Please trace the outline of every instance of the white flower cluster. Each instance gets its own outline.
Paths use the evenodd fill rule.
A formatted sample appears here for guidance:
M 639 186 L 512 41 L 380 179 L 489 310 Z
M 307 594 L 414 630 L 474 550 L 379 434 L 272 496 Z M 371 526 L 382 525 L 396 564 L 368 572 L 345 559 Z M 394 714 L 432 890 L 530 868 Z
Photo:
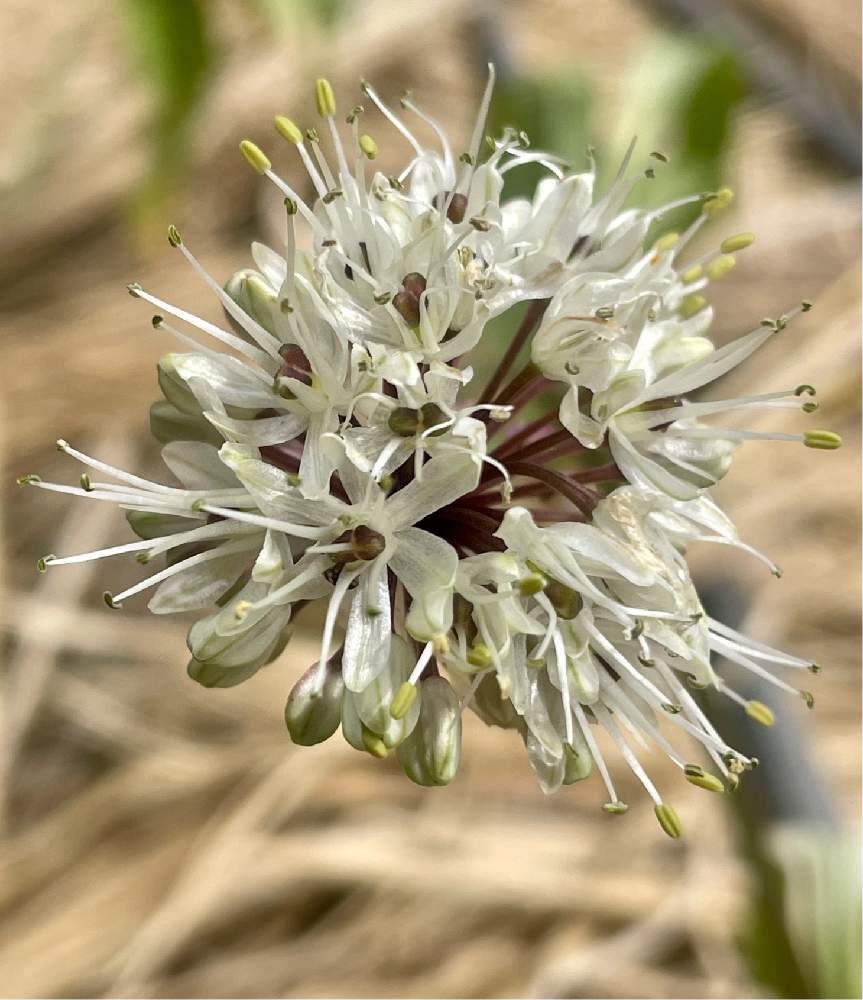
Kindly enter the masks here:
M 78 489 L 22 476 L 24 483 L 120 505 L 140 540 L 102 551 L 40 560 L 40 568 L 130 552 L 145 564 L 165 555 L 164 568 L 107 601 L 111 608 L 148 589 L 153 613 L 207 611 L 189 630 L 190 675 L 205 686 L 233 686 L 276 658 L 290 637 L 293 615 L 310 600 L 327 605 L 319 659 L 294 687 L 285 715 L 294 742 L 313 745 L 341 730 L 349 744 L 380 758 L 393 750 L 408 777 L 422 785 L 446 785 L 459 767 L 462 711 L 469 707 L 489 724 L 515 729 L 546 792 L 599 772 L 608 790 L 607 811 L 624 812 L 600 748 L 602 728 L 653 798 L 662 828 L 678 837 L 680 822 L 644 772 L 635 751 L 657 745 L 695 785 L 719 792 L 754 762 L 726 744 L 689 688 L 716 687 L 766 725 L 774 719 L 766 705 L 743 700 L 710 665 L 713 652 L 788 690 L 767 668 L 817 668 L 747 638 L 704 614 L 683 554 L 693 540 L 731 545 L 753 553 L 706 492 L 725 472 L 741 439 L 770 437 L 831 449 L 840 443 L 830 432 L 762 434 L 713 426 L 703 420 L 730 409 L 816 409 L 809 385 L 761 396 L 706 402 L 687 397 L 729 371 L 785 327 L 793 312 L 717 349 L 707 335 L 713 315 L 704 293 L 752 239 L 749 233 L 727 237 L 717 252 L 682 262 L 691 239 L 732 197 L 727 188 L 650 211 L 623 208 L 634 187 L 656 168 L 627 176 L 632 150 L 607 193 L 594 194 L 595 169 L 570 174 L 554 156 L 532 151 L 523 131 L 484 138 L 493 79 L 491 72 L 468 151 L 456 158 L 439 126 L 405 96 L 400 103 L 436 140 L 429 149 L 367 83 L 363 94 L 414 151 L 397 178 L 372 171 L 377 144 L 360 130 L 362 106 L 347 115 L 350 141 L 339 130 L 332 87 L 321 79 L 315 92 L 324 135 L 278 116 L 275 127 L 293 148 L 316 195 L 310 204 L 279 175 L 257 145 L 241 143 L 245 158 L 285 195 L 286 225 L 282 251 L 254 243 L 253 263 L 222 286 L 204 270 L 172 226 L 168 239 L 219 297 L 228 328 L 197 317 L 133 285 L 130 293 L 159 310 L 153 322 L 183 345 L 159 362 L 160 401 L 151 410 L 151 426 L 178 486 L 151 482 L 58 444 L 88 469 Z M 489 380 L 477 379 L 468 359 L 494 318 L 521 303 L 525 317 Z M 500 200 L 507 172 L 537 162 L 547 172 L 532 200 Z M 644 247 L 651 225 L 684 202 L 701 205 L 690 229 Z M 673 744 L 675 730 L 699 742 L 714 771 L 692 763 Z M 302 220 L 311 249 L 299 250 L 294 225 Z

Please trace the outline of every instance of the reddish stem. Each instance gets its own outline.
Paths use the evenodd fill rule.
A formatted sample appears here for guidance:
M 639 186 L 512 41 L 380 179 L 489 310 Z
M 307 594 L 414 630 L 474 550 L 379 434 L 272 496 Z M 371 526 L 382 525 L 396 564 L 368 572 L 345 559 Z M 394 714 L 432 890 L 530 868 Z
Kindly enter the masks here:
M 524 344 L 537 325 L 548 304 L 548 299 L 534 300 L 530 305 L 520 325 L 485 390 L 480 396 L 480 400 L 492 401 L 502 385 L 510 368 L 515 361 Z

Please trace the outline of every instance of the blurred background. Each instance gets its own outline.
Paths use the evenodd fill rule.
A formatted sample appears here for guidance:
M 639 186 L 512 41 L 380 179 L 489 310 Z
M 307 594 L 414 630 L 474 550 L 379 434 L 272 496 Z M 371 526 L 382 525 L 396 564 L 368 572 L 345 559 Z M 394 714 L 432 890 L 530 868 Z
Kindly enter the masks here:
M 5 996 L 859 997 L 860 991 L 859 817 L 860 813 L 859 515 L 860 20 L 854 0 L 516 0 L 488 3 L 447 0 L 46 0 L 2 0 L 4 136 L 0 155 L 3 527 L 0 915 L 0 993 Z M 393 100 L 406 88 L 464 144 L 490 58 L 499 68 L 494 124 L 515 123 L 579 167 L 591 142 L 607 178 L 634 133 L 643 152 L 659 147 L 672 159 L 642 196 L 660 200 L 729 183 L 738 197 L 707 239 L 750 228 L 759 238 L 717 290 L 717 338 L 724 341 L 809 296 L 817 306 L 726 383 L 722 391 L 762 392 L 806 381 L 819 387 L 821 425 L 842 432 L 846 447 L 830 455 L 779 444 L 744 448 L 719 495 L 746 540 L 772 555 L 786 571 L 779 582 L 738 552 L 693 551 L 694 567 L 712 610 L 753 635 L 824 665 L 812 683 L 817 709 L 769 695 L 781 723 L 770 731 L 721 715 L 740 747 L 763 761 L 736 796 L 711 796 L 681 782 L 658 756 L 649 767 L 683 816 L 687 839 L 670 842 L 626 769 L 616 768 L 628 816 L 604 815 L 598 779 L 543 798 L 517 739 L 467 717 L 462 772 L 448 789 L 417 789 L 390 763 L 359 755 L 337 739 L 310 751 L 293 748 L 282 723 L 282 704 L 296 677 L 316 656 L 312 621 L 278 661 L 238 689 L 204 691 L 186 677 L 185 623 L 146 615 L 143 604 L 111 613 L 100 596 L 135 579 L 135 564 L 87 564 L 36 575 L 35 560 L 47 551 L 74 553 L 127 539 L 124 519 L 101 506 L 15 488 L 20 472 L 75 483 L 79 471 L 52 448 L 58 435 L 118 465 L 160 473 L 146 423 L 157 357 L 172 347 L 124 288 L 129 280 L 218 322 L 214 301 L 168 249 L 164 230 L 172 222 L 220 281 L 247 262 L 250 239 L 278 240 L 278 205 L 236 152 L 239 138 L 253 137 L 297 184 L 300 172 L 270 128 L 275 112 L 311 122 L 313 79 L 328 74 L 346 108 L 357 100 L 362 76 Z M 382 170 L 396 170 L 408 151 L 376 122 Z

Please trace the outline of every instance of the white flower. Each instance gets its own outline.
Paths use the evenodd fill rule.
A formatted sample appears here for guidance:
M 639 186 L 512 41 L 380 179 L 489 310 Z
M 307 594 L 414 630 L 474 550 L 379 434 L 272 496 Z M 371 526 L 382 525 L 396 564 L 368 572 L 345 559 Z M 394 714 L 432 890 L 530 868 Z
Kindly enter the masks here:
M 758 408 L 815 410 L 812 387 L 709 403 L 687 397 L 727 373 L 785 327 L 794 312 L 718 349 L 708 337 L 713 313 L 702 292 L 730 269 L 751 235 L 728 237 L 716 253 L 682 263 L 690 239 L 732 197 L 726 189 L 648 211 L 621 208 L 643 175 L 630 175 L 631 148 L 611 189 L 594 199 L 594 168 L 572 175 L 515 129 L 483 143 L 492 72 L 467 151 L 456 157 L 438 125 L 405 96 L 401 108 L 431 129 L 437 144 L 430 150 L 367 83 L 362 90 L 412 150 L 396 178 L 368 171 L 378 145 L 359 129 L 361 107 L 348 113 L 349 140 L 337 126 L 334 94 L 325 79 L 315 89 L 324 135 L 275 118 L 317 195 L 305 203 L 255 144 L 241 143 L 246 159 L 286 195 L 285 238 L 279 251 L 254 243 L 253 262 L 221 284 L 208 274 L 172 226 L 168 239 L 211 288 L 228 321 L 225 329 L 131 284 L 130 293 L 159 310 L 152 323 L 183 346 L 159 362 L 160 399 L 151 409 L 151 427 L 177 485 L 161 484 L 104 464 L 60 442 L 60 448 L 87 468 L 77 488 L 22 476 L 21 483 L 121 506 L 140 540 L 90 553 L 43 557 L 40 568 L 128 553 L 146 564 L 165 554 L 165 566 L 107 601 L 112 608 L 149 589 L 152 612 L 203 611 L 189 631 L 190 676 L 207 686 L 235 685 L 275 659 L 289 640 L 296 610 L 311 600 L 325 605 L 319 657 L 291 692 L 284 717 L 294 742 L 313 746 L 340 729 L 351 746 L 380 758 L 394 750 L 407 776 L 425 786 L 450 782 L 461 758 L 461 714 L 468 706 L 488 723 L 516 730 L 545 791 L 588 778 L 595 766 L 608 789 L 608 811 L 624 812 L 594 730 L 604 728 L 654 801 L 663 830 L 679 837 L 680 823 L 640 764 L 636 752 L 657 745 L 695 785 L 719 792 L 753 762 L 725 742 L 688 690 L 709 684 L 740 703 L 757 722 L 774 721 L 767 706 L 745 700 L 713 667 L 715 653 L 790 691 L 771 670 L 815 667 L 736 633 L 705 615 L 685 562 L 688 544 L 706 542 L 744 549 L 778 572 L 773 562 L 743 541 L 706 492 L 726 472 L 740 440 L 767 437 L 830 450 L 840 443 L 829 431 L 764 434 L 711 425 L 714 414 Z M 524 320 L 487 381 L 476 378 L 469 357 L 493 317 L 526 301 Z M 540 163 L 547 172 L 532 200 L 503 200 L 505 174 L 526 163 Z M 669 209 L 699 203 L 700 216 L 681 237 L 669 233 L 645 249 L 646 233 Z M 561 404 L 526 418 L 525 407 L 556 382 L 563 386 Z M 691 763 L 674 741 L 684 735 L 699 744 L 719 776 Z M 310 229 L 311 250 L 299 252 L 295 224 Z M 521 349 L 529 347 L 530 362 L 514 371 Z

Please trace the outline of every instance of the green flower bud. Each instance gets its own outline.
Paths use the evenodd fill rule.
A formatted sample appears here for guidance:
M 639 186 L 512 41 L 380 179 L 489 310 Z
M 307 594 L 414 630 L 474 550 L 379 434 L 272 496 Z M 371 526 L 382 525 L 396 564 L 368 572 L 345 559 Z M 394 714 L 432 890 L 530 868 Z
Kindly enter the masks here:
M 344 691 L 344 684 L 340 670 L 328 666 L 322 688 L 318 689 L 318 664 L 316 663 L 302 675 L 291 691 L 285 707 L 285 721 L 292 740 L 296 745 L 311 746 L 325 741 L 331 737 L 339 727 L 341 716 L 341 704 Z
M 164 445 L 173 441 L 199 441 L 219 446 L 223 443 L 223 438 L 215 428 L 202 416 L 197 417 L 181 411 L 167 401 L 155 401 L 150 408 L 150 429 L 153 436 Z
M 428 786 L 446 785 L 453 779 L 460 763 L 462 723 L 458 697 L 448 681 L 438 676 L 432 676 L 421 682 L 420 689 L 422 704 L 418 722 L 412 733 L 399 746 L 397 751 L 398 759 L 408 777 L 417 784 Z
M 563 784 L 570 785 L 589 777 L 593 769 L 593 760 L 586 745 L 579 745 L 578 750 L 568 743 L 564 745 L 565 764 Z
M 238 271 L 229 278 L 224 287 L 225 291 L 235 303 L 269 332 L 274 334 L 276 329 L 276 317 L 280 312 L 276 294 L 264 277 L 252 268 L 245 268 Z M 248 331 L 225 310 L 225 316 L 233 331 L 242 339 L 251 344 L 257 343 Z

